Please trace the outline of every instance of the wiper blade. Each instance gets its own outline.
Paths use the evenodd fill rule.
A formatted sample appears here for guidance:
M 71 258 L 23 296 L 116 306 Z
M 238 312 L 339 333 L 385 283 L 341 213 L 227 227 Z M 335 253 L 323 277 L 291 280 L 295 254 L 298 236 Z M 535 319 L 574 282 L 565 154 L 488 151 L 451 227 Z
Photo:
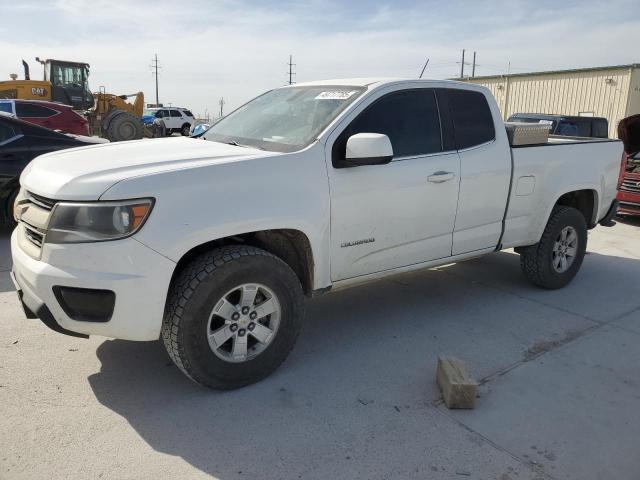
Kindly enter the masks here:
M 235 141 L 231 141 L 227 142 L 223 142 L 229 145 L 237 146 L 245 148 L 253 148 L 261 150 L 265 150 L 263 148 L 256 146 L 252 146 L 241 144 Z

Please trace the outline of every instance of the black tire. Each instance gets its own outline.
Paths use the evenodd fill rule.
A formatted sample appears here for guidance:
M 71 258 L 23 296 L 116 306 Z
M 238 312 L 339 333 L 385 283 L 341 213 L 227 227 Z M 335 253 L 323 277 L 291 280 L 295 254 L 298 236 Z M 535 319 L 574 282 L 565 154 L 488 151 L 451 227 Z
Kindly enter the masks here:
M 167 351 L 172 360 L 187 376 L 200 385 L 217 389 L 233 389 L 254 383 L 270 375 L 286 358 L 293 347 L 300 331 L 304 317 L 304 297 L 299 279 L 288 265 L 277 257 L 263 250 L 249 246 L 235 245 L 220 248 L 200 255 L 189 262 L 175 277 L 169 293 L 162 326 L 162 338 Z M 279 325 L 273 338 L 263 351 L 253 358 L 237 363 L 226 361 L 215 354 L 208 344 L 209 318 L 214 307 L 230 290 L 246 283 L 257 283 L 267 286 L 276 294 L 281 309 Z
M 173 129 L 166 128 L 166 135 L 167 137 L 172 136 L 173 132 Z
M 552 212 L 539 243 L 519 250 L 521 268 L 526 278 L 535 285 L 549 289 L 556 289 L 564 287 L 574 278 L 581 266 L 586 251 L 587 241 L 587 226 L 584 217 L 581 212 L 574 208 L 563 206 L 556 206 Z M 553 251 L 556 240 L 565 227 L 571 227 L 575 230 L 578 239 L 576 255 L 568 269 L 560 274 L 553 266 Z
M 2 219 L 1 227 L 10 230 L 14 228 L 16 224 L 13 214 L 13 209 L 15 200 L 18 194 L 18 189 L 16 188 L 15 190 L 11 191 L 8 195 L 6 199 L 6 203 L 4 206 L 4 210 L 1 215 Z
M 190 129 L 191 125 L 187 123 L 185 123 L 181 128 L 181 132 L 182 136 L 189 136 L 190 132 Z
M 106 131 L 106 135 L 109 140 L 113 142 L 134 140 L 143 138 L 143 127 L 141 121 L 132 114 L 127 112 L 120 112 L 111 118 Z

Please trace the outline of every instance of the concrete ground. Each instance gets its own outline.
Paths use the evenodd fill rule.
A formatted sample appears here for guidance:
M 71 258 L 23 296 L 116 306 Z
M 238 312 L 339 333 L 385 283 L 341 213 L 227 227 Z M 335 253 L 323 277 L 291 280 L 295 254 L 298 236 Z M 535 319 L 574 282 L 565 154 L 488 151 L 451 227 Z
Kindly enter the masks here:
M 507 252 L 446 267 L 402 276 L 320 298 L 309 303 L 307 324 L 292 355 L 275 374 L 261 383 L 233 392 L 212 392 L 194 385 L 172 365 L 159 342 L 137 343 L 93 337 L 85 340 L 58 335 L 38 322 L 24 320 L 9 278 L 10 259 L 7 236 L 0 237 L 0 479 L 154 479 L 158 478 L 281 479 L 637 479 L 640 465 L 640 222 L 628 222 L 590 232 L 589 253 L 575 282 L 561 291 L 543 291 L 528 284 L 520 274 L 518 256 Z M 482 382 L 475 411 L 449 411 L 441 404 L 435 378 L 437 354 L 455 355 L 465 360 L 472 374 Z

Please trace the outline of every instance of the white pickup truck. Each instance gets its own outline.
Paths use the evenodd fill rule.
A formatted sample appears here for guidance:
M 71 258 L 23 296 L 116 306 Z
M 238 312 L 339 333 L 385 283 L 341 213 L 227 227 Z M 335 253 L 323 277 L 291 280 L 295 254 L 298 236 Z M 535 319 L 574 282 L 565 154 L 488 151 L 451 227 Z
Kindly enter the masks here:
M 561 288 L 574 277 L 584 258 L 588 230 L 613 217 L 623 145 L 617 141 L 552 138 L 539 145 L 512 147 L 497 106 L 489 91 L 479 86 L 448 81 L 357 79 L 306 83 L 272 90 L 243 105 L 197 138 L 154 139 L 77 148 L 38 157 L 23 172 L 15 210 L 18 225 L 12 235 L 13 277 L 27 317 L 40 319 L 56 331 L 77 336 L 98 335 L 140 341 L 162 339 L 173 362 L 194 381 L 213 388 L 235 388 L 263 379 L 281 364 L 293 346 L 303 323 L 306 297 L 403 272 L 459 261 L 515 246 L 524 275 L 535 284 L 547 288 Z

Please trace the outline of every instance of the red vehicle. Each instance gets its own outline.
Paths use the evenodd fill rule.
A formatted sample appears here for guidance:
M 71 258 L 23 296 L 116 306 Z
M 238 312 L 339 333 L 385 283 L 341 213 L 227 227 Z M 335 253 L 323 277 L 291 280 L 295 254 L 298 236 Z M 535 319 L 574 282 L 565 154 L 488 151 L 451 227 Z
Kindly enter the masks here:
M 619 202 L 618 214 L 627 215 L 640 215 L 640 115 L 634 115 L 621 120 L 618 129 L 618 136 L 623 141 L 625 149 L 623 161 L 623 165 L 620 176 L 617 198 Z
M 58 103 L 46 101 L 34 100 L 2 99 L 0 102 L 0 111 L 13 115 L 17 118 L 50 129 L 78 135 L 89 135 L 88 121 L 70 106 Z

